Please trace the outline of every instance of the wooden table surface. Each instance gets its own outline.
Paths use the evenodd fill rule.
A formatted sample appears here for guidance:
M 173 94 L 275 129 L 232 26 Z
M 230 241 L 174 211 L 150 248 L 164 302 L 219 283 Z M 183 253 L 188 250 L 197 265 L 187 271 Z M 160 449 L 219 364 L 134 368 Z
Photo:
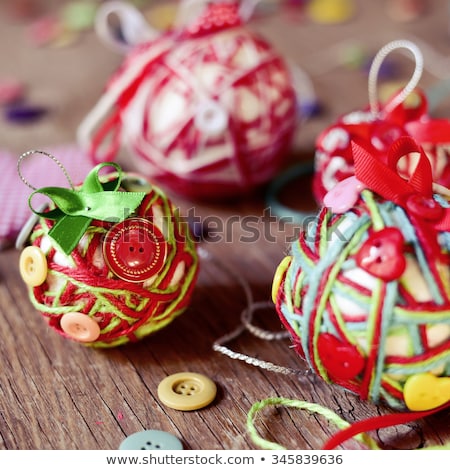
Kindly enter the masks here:
M 367 403 L 333 385 L 327 384 L 311 375 L 302 375 L 305 365 L 285 339 L 270 342 L 245 333 L 229 344 L 230 348 L 256 358 L 299 370 L 298 376 L 270 372 L 212 350 L 214 342 L 240 325 L 240 314 L 247 304 L 243 283 L 249 286 L 255 301 L 268 301 L 275 268 L 286 253 L 293 228 L 263 217 L 267 205 L 262 191 L 239 201 L 216 203 L 195 203 L 172 194 L 172 199 L 184 211 L 194 208 L 196 214 L 204 219 L 214 216 L 223 222 L 225 228 L 218 240 L 201 242 L 201 269 L 191 304 L 187 311 L 166 328 L 136 344 L 105 350 L 90 349 L 64 339 L 49 329 L 31 305 L 18 268 L 19 252 L 13 248 L 0 251 L 0 449 L 116 449 L 127 435 L 146 429 L 159 429 L 170 432 L 181 439 L 185 449 L 258 449 L 247 433 L 246 423 L 247 414 L 254 403 L 272 397 L 283 397 L 317 403 L 330 409 L 349 422 L 392 412 L 387 408 Z M 312 157 L 317 133 L 335 120 L 339 114 L 367 105 L 367 74 L 338 62 L 333 47 L 353 39 L 372 55 L 393 38 L 419 38 L 443 57 L 450 56 L 448 3 L 440 0 L 431 1 L 428 13 L 415 22 L 401 23 L 391 20 L 386 14 L 384 2 L 356 1 L 357 14 L 350 22 L 337 25 L 318 25 L 307 19 L 300 21 L 280 10 L 251 21 L 249 26 L 258 31 L 309 74 L 324 109 L 321 115 L 310 119 L 299 128 L 292 154 L 286 166 Z M 98 98 L 106 80 L 121 62 L 121 57 L 104 46 L 92 30 L 84 33 L 77 42 L 67 47 L 33 47 L 26 38 L 26 20 L 12 20 L 2 1 L 0 16 L 0 76 L 14 76 L 29 83 L 29 95 L 34 101 L 47 104 L 53 111 L 44 119 L 29 125 L 16 125 L 3 119 L 0 123 L 0 146 L 16 154 L 44 146 L 74 142 L 76 127 Z M 300 410 L 278 407 L 268 409 L 259 415 L 256 424 L 260 435 L 291 449 L 319 449 L 337 430 L 323 418 Z M 183 412 L 167 408 L 159 400 L 156 387 L 167 375 L 182 371 L 192 371 L 208 375 L 218 386 L 218 395 L 212 405 L 197 411 Z M 370 435 L 385 449 L 410 449 L 450 442 L 450 414 L 446 411 L 423 420 L 374 432 Z M 293 208 L 306 207 L 314 211 L 309 186 L 298 182 L 287 194 Z M 229 220 L 236 215 L 253 218 L 262 236 L 250 243 L 239 242 L 245 227 Z M 259 311 L 255 323 L 271 330 L 280 330 L 281 326 L 273 307 Z M 430 87 L 441 79 L 426 68 L 422 84 Z M 444 103 L 434 112 L 449 115 L 450 106 Z M 352 440 L 344 444 L 345 449 L 360 448 Z M 407 80 L 409 71 L 400 77 Z

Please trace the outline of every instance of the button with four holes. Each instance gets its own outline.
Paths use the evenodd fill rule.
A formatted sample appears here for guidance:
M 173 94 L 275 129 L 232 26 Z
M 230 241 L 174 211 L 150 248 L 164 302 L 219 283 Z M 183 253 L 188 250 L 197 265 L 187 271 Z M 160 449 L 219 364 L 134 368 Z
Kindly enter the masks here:
M 103 247 L 103 252 L 105 260 L 111 270 L 117 277 L 130 282 L 142 282 L 150 278 L 159 272 L 164 265 L 167 253 L 167 243 L 161 231 L 148 219 L 135 217 L 127 219 L 113 226 L 106 235 Z
M 184 450 L 181 442 L 178 438 L 171 434 L 160 430 L 144 430 L 146 431 L 137 432 L 127 437 L 119 446 L 119 450 Z
M 101 330 L 99 324 L 92 318 L 85 314 L 78 312 L 70 312 L 62 315 L 60 322 L 61 329 L 69 336 L 73 339 L 80 342 L 86 342 L 84 343 L 95 341 L 100 335 Z
M 177 410 L 186 411 L 196 410 L 208 406 L 214 399 L 217 392 L 216 384 L 209 378 L 201 374 L 189 372 L 181 372 L 169 376 L 162 380 L 158 387 L 158 397 L 164 405 Z
M 46 279 L 48 269 L 46 256 L 40 248 L 36 246 L 27 246 L 21 253 L 19 261 L 19 269 L 22 278 L 26 284 L 32 287 L 36 287 L 42 285 Z

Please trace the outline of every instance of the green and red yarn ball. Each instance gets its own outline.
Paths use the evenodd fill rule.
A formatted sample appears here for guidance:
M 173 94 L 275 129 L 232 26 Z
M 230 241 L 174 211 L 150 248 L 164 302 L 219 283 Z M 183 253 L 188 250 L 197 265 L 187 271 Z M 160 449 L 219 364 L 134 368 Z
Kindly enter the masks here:
M 93 220 L 73 251 L 68 254 L 64 253 L 49 233 L 55 222 L 41 216 L 32 230 L 29 239 L 29 245 L 22 252 L 20 262 L 22 276 L 26 282 L 36 273 L 35 269 L 45 269 L 42 282 L 28 287 L 30 300 L 35 308 L 47 321 L 49 326 L 62 336 L 88 346 L 102 348 L 114 347 L 137 341 L 163 328 L 186 310 L 189 304 L 196 281 L 199 267 L 195 243 L 187 223 L 163 191 L 138 175 L 124 173 L 119 191 L 123 192 L 144 191 L 145 195 L 136 210 L 119 223 L 99 220 Z

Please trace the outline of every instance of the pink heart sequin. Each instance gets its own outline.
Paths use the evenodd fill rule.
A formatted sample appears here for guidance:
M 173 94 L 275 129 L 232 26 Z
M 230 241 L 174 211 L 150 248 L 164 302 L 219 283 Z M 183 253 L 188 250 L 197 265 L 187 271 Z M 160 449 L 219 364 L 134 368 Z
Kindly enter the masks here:
M 362 190 L 366 188 L 366 185 L 361 182 L 354 176 L 350 176 L 333 187 L 324 197 L 324 205 L 332 210 L 333 213 L 340 214 L 344 213 L 353 207 L 357 201 Z

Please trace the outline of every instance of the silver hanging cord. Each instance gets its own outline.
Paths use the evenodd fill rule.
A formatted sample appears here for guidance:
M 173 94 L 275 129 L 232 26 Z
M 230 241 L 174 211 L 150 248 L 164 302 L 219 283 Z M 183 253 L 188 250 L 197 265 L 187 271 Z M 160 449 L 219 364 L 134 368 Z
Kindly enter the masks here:
M 262 329 L 252 324 L 253 315 L 256 310 L 273 307 L 273 303 L 268 301 L 254 302 L 251 289 L 247 281 L 238 272 L 231 269 L 215 257 L 204 248 L 200 246 L 198 249 L 199 256 L 204 259 L 209 260 L 213 259 L 234 278 L 237 280 L 243 289 L 246 297 L 247 307 L 241 312 L 241 324 L 234 330 L 226 334 L 214 341 L 213 346 L 213 350 L 221 353 L 233 359 L 239 360 L 262 369 L 286 375 L 306 375 L 311 372 L 309 369 L 305 371 L 290 368 L 275 364 L 269 361 L 262 360 L 242 353 L 236 352 L 224 345 L 237 338 L 245 332 L 248 331 L 258 338 L 270 341 L 284 339 L 289 337 L 289 333 L 286 331 L 273 332 Z
M 411 78 L 400 93 L 384 108 L 384 112 L 389 112 L 404 101 L 417 86 L 421 78 L 423 72 L 424 64 L 423 56 L 420 50 L 416 44 L 406 39 L 392 41 L 379 50 L 373 61 L 369 72 L 368 83 L 368 89 L 370 110 L 373 116 L 378 116 L 380 112 L 377 93 L 378 87 L 378 78 L 380 67 L 388 54 L 398 49 L 406 49 L 413 54 L 415 61 L 415 69 Z
M 41 150 L 31 150 L 22 154 L 19 158 L 17 164 L 17 168 L 18 174 L 23 183 L 35 192 L 37 188 L 30 184 L 28 180 L 24 177 L 21 170 L 21 166 L 24 159 L 30 156 L 35 154 L 39 154 L 44 155 L 49 158 L 57 164 L 62 171 L 66 178 L 72 190 L 75 189 L 71 179 L 67 171 L 63 165 L 56 157 L 51 154 Z

